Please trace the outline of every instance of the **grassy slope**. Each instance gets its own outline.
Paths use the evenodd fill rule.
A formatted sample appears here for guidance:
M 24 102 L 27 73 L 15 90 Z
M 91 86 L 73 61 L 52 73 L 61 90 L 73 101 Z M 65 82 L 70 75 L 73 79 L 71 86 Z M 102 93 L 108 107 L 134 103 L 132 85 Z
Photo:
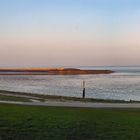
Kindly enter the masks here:
M 43 107 L 22 106 L 12 105 L 0 104 L 0 140 L 135 140 L 140 139 L 140 110 L 127 110 L 121 109 L 123 110 L 95 109 L 89 109 L 67 108 Z
M 11 96 L 0 95 L 0 100 L 5 101 L 15 101 L 26 102 L 30 102 L 30 99 L 22 97 L 16 97 L 11 95 Z

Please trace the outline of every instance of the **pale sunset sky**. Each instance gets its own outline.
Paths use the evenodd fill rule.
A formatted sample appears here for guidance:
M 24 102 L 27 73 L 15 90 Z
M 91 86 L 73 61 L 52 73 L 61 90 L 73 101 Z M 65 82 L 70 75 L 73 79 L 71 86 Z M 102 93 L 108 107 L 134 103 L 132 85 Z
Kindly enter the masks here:
M 140 0 L 0 0 L 0 67 L 35 67 L 70 66 L 107 66 L 140 65 Z

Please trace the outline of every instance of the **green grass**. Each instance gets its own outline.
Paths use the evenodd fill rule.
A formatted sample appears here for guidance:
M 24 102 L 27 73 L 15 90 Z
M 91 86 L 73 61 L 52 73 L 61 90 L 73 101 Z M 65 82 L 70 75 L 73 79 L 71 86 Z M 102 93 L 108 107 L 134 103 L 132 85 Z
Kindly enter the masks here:
M 5 101 L 16 101 L 27 102 L 31 102 L 31 100 L 27 98 L 21 97 L 16 97 L 11 95 L 11 96 L 4 95 L 0 95 L 0 100 Z
M 16 105 L 0 104 L 0 140 L 140 140 L 140 110 L 136 109 L 93 109 L 71 108 L 50 107 L 46 107 L 20 106 Z

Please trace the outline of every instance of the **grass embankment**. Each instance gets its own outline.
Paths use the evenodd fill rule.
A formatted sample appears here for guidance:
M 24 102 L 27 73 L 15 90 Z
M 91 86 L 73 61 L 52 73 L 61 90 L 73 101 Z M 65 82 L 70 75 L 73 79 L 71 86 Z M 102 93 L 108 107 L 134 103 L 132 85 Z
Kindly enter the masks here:
M 32 101 L 28 98 L 20 97 L 16 97 L 11 95 L 11 96 L 4 95 L 0 95 L 0 100 L 3 101 L 15 101 L 19 102 L 17 101 L 22 102 L 30 102 Z
M 140 110 L 136 109 L 135 110 L 129 109 L 114 109 L 116 110 L 110 109 L 90 109 L 68 108 L 48 107 L 44 107 L 22 106 L 12 105 L 0 104 L 0 140 L 136 140 L 140 139 Z

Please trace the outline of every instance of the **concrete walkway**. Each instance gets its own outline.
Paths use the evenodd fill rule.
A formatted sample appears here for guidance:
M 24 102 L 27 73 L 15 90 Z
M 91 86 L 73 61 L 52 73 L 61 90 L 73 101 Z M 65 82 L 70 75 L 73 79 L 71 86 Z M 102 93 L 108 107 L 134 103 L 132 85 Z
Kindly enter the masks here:
M 61 107 L 71 107 L 86 108 L 140 108 L 140 103 L 90 103 L 74 102 L 76 101 L 70 102 L 55 101 L 39 102 L 22 102 L 6 101 L 0 101 L 0 103 L 12 104 L 32 106 L 46 106 Z

